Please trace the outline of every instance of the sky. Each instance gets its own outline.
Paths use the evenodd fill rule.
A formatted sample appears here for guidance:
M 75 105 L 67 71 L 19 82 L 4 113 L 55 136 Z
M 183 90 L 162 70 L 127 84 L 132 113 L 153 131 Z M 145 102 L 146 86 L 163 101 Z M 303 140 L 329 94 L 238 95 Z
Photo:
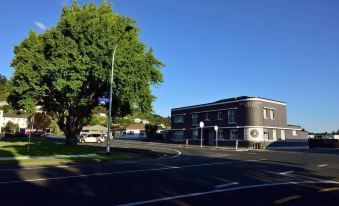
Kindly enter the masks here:
M 159 87 L 152 87 L 153 93 L 157 98 L 153 105 L 154 112 L 163 116 L 169 116 L 171 108 L 211 102 L 226 98 L 245 95 L 263 97 L 287 102 L 288 123 L 300 125 L 309 131 L 316 132 L 339 130 L 339 1 L 333 0 L 196 0 L 113 0 L 114 12 L 135 19 L 140 30 L 140 38 L 147 46 L 154 49 L 155 56 L 167 65 L 162 70 L 164 81 Z M 0 4 L 0 73 L 10 78 L 14 70 L 10 67 L 14 46 L 26 38 L 30 29 L 42 33 L 45 29 L 56 25 L 60 16 L 62 7 L 72 2 L 65 0 L 6 0 Z M 77 0 L 81 4 L 93 1 Z M 95 1 L 98 5 L 102 1 Z

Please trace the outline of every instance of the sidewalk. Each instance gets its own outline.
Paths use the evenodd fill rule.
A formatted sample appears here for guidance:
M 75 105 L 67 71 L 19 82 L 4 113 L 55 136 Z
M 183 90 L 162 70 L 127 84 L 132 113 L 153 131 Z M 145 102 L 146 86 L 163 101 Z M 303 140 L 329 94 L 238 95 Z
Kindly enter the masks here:
M 96 154 L 85 154 L 83 155 L 61 155 L 45 156 L 27 156 L 11 157 L 0 157 L 0 161 L 9 160 L 20 160 L 37 159 L 47 159 L 64 158 L 70 158 L 87 157 L 95 157 L 98 155 Z

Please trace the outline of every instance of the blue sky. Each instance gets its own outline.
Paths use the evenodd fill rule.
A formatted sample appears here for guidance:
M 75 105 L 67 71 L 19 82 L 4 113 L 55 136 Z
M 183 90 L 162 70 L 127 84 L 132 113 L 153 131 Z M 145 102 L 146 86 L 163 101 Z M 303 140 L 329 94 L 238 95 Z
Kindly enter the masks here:
M 321 0 L 232 0 L 113 0 L 114 12 L 129 16 L 137 20 L 137 24 L 141 29 L 141 40 L 149 47 L 153 47 L 156 56 L 166 64 L 163 72 L 165 81 L 159 88 L 153 88 L 153 92 L 158 98 L 154 104 L 154 112 L 168 117 L 171 108 L 214 101 L 225 98 L 244 95 L 270 98 L 287 102 L 288 123 L 301 125 L 310 131 L 331 131 L 339 129 L 339 1 Z M 55 26 L 60 16 L 63 4 L 69 5 L 71 1 L 59 0 L 34 0 L 28 1 L 12 0 L 2 2 L 0 16 L 2 20 L 0 27 L 0 73 L 10 77 L 13 72 L 10 63 L 13 56 L 13 46 L 21 42 L 27 35 L 30 28 L 42 33 L 44 28 Z M 77 1 L 82 3 L 91 1 Z

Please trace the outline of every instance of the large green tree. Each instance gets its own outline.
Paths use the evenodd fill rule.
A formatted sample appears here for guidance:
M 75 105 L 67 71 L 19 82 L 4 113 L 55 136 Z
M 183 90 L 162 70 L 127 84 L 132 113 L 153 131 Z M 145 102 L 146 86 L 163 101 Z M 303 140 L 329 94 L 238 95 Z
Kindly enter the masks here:
M 65 144 L 71 146 L 76 145 L 76 139 L 82 128 L 85 119 L 91 116 L 92 109 L 98 105 L 97 97 L 108 96 L 110 75 L 112 60 L 112 52 L 115 45 L 124 32 L 127 26 L 133 26 L 134 29 L 125 34 L 118 43 L 116 54 L 113 88 L 113 118 L 123 116 L 135 111 L 148 112 L 152 110 L 152 102 L 155 98 L 151 93 L 150 85 L 159 85 L 163 79 L 160 68 L 164 66 L 162 62 L 153 56 L 153 49 L 148 49 L 139 39 L 138 35 L 139 29 L 135 25 L 135 20 L 113 13 L 112 5 L 105 2 L 97 7 L 92 3 L 81 6 L 74 1 L 70 7 L 64 7 L 59 21 L 55 27 L 47 29 L 43 34 L 38 34 L 32 31 L 14 50 L 15 54 L 12 65 L 15 69 L 10 94 L 8 99 L 13 108 L 33 111 L 34 105 L 41 105 L 54 120 L 55 118 L 61 130 L 65 133 L 66 139 Z

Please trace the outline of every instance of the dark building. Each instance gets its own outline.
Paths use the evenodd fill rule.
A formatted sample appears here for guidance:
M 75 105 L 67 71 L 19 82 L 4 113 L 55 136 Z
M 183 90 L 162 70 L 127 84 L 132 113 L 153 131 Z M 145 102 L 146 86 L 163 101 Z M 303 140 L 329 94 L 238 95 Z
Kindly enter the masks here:
M 210 103 L 171 109 L 171 137 L 173 141 L 184 141 L 187 139 L 191 142 L 200 142 L 201 134 L 201 129 L 198 122 L 204 122 L 203 133 L 203 145 L 215 145 L 216 133 L 213 126 L 218 126 L 218 145 L 228 145 L 238 139 L 240 144 L 245 145 L 255 142 L 261 142 L 268 143 L 279 140 L 292 139 L 307 139 L 307 132 L 303 131 L 300 126 L 287 124 L 286 103 L 269 99 L 254 97 L 241 96 L 233 98 L 225 99 Z

